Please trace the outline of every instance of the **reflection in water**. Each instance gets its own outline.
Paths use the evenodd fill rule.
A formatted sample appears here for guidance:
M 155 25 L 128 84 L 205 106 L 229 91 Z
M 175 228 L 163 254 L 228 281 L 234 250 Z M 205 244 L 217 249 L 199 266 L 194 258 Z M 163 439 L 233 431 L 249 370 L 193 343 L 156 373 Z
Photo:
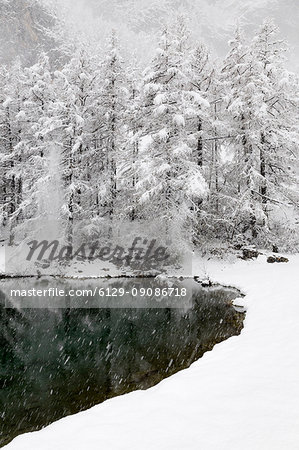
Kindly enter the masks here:
M 3 293 L 0 303 L 0 447 L 19 434 L 38 429 L 64 416 L 86 409 L 111 397 L 137 389 L 146 389 L 168 376 L 188 366 L 216 344 L 233 335 L 239 334 L 243 325 L 244 314 L 238 313 L 232 306 L 230 301 L 238 296 L 238 293 L 227 289 L 204 290 L 197 284 L 193 294 L 193 305 L 188 309 L 116 309 L 62 309 L 58 310 L 38 309 L 4 309 L 5 297 Z M 3 288 L 8 281 L 3 281 L 0 285 Z

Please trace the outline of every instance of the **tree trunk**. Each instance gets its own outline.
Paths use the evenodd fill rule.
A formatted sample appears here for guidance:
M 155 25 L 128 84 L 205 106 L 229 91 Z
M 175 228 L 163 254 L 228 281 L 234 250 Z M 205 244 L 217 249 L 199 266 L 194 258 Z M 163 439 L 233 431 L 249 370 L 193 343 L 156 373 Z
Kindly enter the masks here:
M 260 188 L 260 193 L 262 197 L 263 210 L 266 212 L 267 206 L 267 197 L 266 199 L 267 194 L 266 173 L 265 152 L 264 145 L 265 147 L 265 136 L 263 132 L 261 134 L 260 161 L 260 173 L 263 178 L 263 183 L 261 187 Z
M 197 162 L 198 166 L 202 167 L 203 165 L 203 142 L 202 137 L 200 134 L 197 141 Z M 198 128 L 198 132 L 201 132 L 202 130 L 202 121 L 203 120 L 199 119 Z

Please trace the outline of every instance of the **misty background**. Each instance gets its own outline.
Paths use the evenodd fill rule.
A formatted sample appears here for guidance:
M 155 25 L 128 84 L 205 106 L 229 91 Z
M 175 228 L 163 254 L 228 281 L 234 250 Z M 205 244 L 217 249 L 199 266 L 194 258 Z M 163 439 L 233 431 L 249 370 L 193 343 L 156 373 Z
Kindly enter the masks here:
M 49 51 L 55 47 L 55 26 L 52 15 L 53 10 L 60 24 L 59 39 L 80 41 L 84 45 L 94 46 L 94 51 L 98 51 L 113 28 L 117 30 L 125 57 L 136 54 L 138 59 L 148 58 L 155 50 L 157 33 L 165 23 L 169 22 L 179 14 L 183 14 L 188 19 L 193 38 L 207 44 L 215 56 L 223 57 L 228 52 L 228 42 L 237 24 L 243 26 L 247 34 L 250 38 L 266 17 L 272 17 L 280 28 L 282 37 L 288 41 L 290 50 L 287 56 L 289 69 L 299 72 L 299 57 L 297 49 L 298 37 L 299 5 L 297 0 L 139 0 L 0 0 L 0 59 L 6 63 L 18 55 L 30 64 L 34 62 L 35 55 L 41 48 Z M 51 14 L 47 15 L 47 8 Z M 53 33 L 48 33 L 49 28 Z

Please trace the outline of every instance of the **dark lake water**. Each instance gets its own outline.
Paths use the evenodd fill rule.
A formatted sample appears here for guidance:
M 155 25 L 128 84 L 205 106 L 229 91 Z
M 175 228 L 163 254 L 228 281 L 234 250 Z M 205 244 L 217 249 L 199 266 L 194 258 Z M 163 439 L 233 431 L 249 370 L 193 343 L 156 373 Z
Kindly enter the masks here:
M 242 331 L 244 315 L 233 307 L 231 301 L 241 295 L 236 291 L 223 288 L 205 289 L 193 281 L 192 300 L 189 305 L 181 307 L 158 307 L 94 308 L 87 307 L 74 309 L 70 308 L 57 309 L 41 308 L 13 309 L 7 298 L 7 292 L 16 283 L 10 280 L 1 280 L 0 288 L 0 446 L 4 445 L 19 434 L 39 429 L 62 417 L 87 409 L 109 398 L 138 389 L 147 389 L 172 374 L 187 367 L 218 343 Z M 135 280 L 121 280 L 118 284 L 129 286 Z M 87 285 L 86 281 L 68 282 L 82 287 Z M 43 281 L 23 281 L 37 285 Z

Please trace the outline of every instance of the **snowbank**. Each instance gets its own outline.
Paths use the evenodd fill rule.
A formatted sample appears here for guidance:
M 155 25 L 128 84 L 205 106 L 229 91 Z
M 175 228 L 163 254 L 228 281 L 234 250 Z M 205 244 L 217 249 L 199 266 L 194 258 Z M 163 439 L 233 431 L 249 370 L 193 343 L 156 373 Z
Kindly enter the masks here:
M 294 450 L 299 448 L 299 330 L 298 321 L 299 313 L 298 280 L 299 256 L 291 256 L 289 264 L 267 264 L 264 256 L 253 262 L 240 261 L 233 264 L 212 262 L 198 263 L 194 271 L 196 275 L 209 275 L 210 279 L 228 285 L 235 285 L 248 295 L 236 303 L 244 302 L 248 310 L 245 326 L 241 336 L 234 337 L 220 344 L 189 368 L 167 379 L 147 391 L 139 391 L 110 400 L 85 412 L 65 418 L 38 432 L 20 436 L 5 448 L 9 450 L 97 450 L 101 449 L 120 450 L 192 450 Z

